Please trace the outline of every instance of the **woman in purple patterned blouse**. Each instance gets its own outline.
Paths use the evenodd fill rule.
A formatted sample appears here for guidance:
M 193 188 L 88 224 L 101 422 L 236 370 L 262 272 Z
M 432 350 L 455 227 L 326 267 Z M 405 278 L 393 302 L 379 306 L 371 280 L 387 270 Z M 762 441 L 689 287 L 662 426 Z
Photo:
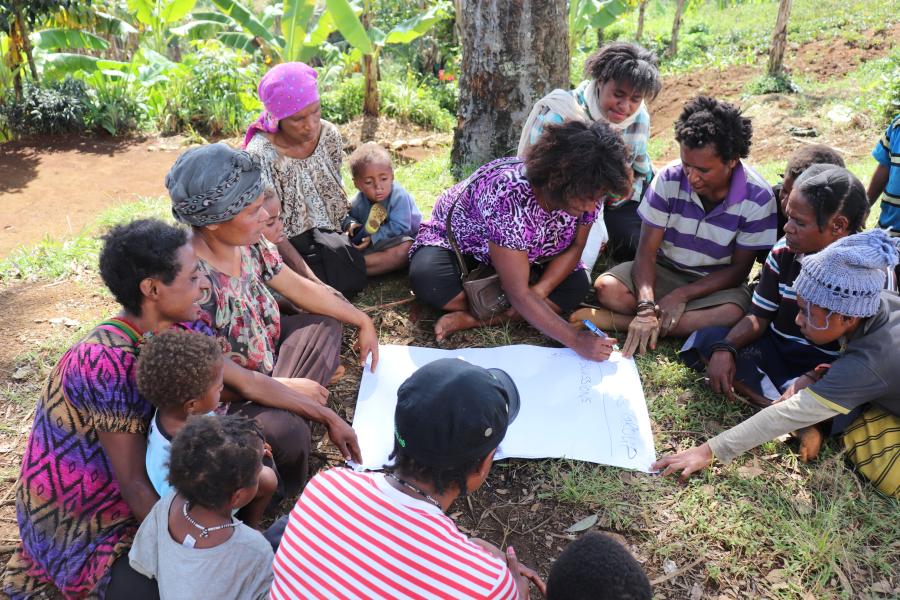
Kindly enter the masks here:
M 571 328 L 558 314 L 572 310 L 584 297 L 589 287 L 588 275 L 580 259 L 590 226 L 594 222 L 599 202 L 607 193 L 625 195 L 631 186 L 628 152 L 621 138 L 605 123 L 572 122 L 548 127 L 545 134 L 529 150 L 525 159 L 500 159 L 484 165 L 463 182 L 455 185 L 438 198 L 429 221 L 423 223 L 411 250 L 410 278 L 413 290 L 419 299 L 448 312 L 435 323 L 436 340 L 440 341 L 455 331 L 522 318 L 548 336 L 592 360 L 606 360 L 615 341 Z M 448 240 L 445 221 L 452 208 L 451 229 L 469 268 L 485 263 L 496 269 L 512 308 L 502 315 L 483 322 L 470 313 L 460 279 L 461 271 Z

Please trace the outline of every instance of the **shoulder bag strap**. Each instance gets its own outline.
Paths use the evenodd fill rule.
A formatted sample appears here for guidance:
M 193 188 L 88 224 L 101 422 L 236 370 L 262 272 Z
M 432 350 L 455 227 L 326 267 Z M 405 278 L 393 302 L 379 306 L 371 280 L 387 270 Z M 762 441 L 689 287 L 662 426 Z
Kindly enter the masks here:
M 515 157 L 494 165 L 490 170 L 479 173 L 473 173 L 469 178 L 465 185 L 449 209 L 445 221 L 445 226 L 449 243 L 456 257 L 460 267 L 461 273 L 461 279 L 465 280 L 468 276 L 469 270 L 466 264 L 463 256 L 458 247 L 455 237 L 452 232 L 451 219 L 455 209 L 464 194 L 476 179 L 476 174 L 480 177 L 485 175 L 498 168 L 522 162 L 522 159 Z

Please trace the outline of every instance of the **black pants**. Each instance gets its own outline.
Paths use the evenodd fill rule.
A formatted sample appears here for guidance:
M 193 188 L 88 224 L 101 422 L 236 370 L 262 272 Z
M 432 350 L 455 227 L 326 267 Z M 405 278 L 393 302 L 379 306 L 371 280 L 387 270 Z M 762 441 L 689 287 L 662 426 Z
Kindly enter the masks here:
M 604 221 L 609 235 L 608 250 L 614 261 L 623 262 L 634 260 L 640 236 L 642 221 L 637 212 L 640 202 L 629 201 L 616 208 L 605 207 L 604 212 Z
M 157 581 L 147 577 L 136 571 L 130 566 L 127 553 L 115 560 L 111 568 L 110 579 L 106 589 L 105 596 L 106 600 L 159 600 L 160 596 Z
M 411 256 L 409 272 L 411 288 L 419 300 L 440 309 L 463 290 L 460 278 L 461 274 L 458 262 L 453 252 L 440 247 L 422 246 Z M 590 282 L 586 271 L 580 269 L 574 271 L 550 293 L 549 300 L 558 306 L 564 313 L 570 311 L 583 301 L 590 287 Z M 532 265 L 530 281 L 535 282 L 543 271 L 543 265 Z M 474 268 L 479 264 L 472 256 L 465 256 L 469 269 Z
M 325 283 L 333 287 L 350 300 L 366 286 L 366 266 L 363 254 L 351 245 L 347 236 L 337 232 L 318 229 L 312 229 L 290 239 L 290 243 L 294 246 L 317 277 Z

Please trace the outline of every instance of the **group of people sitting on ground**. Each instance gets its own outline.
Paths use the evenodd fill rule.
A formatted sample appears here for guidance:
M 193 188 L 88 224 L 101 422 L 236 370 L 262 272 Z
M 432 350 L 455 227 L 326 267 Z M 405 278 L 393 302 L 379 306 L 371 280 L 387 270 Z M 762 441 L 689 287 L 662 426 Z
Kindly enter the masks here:
M 392 462 L 381 474 L 332 469 L 309 478 L 310 422 L 321 423 L 345 460 L 362 461 L 355 432 L 327 403 L 329 386 L 340 379 L 343 324 L 353 328 L 357 363 L 374 371 L 378 365 L 378 335 L 371 319 L 348 301 L 365 286 L 367 277 L 407 267 L 416 298 L 446 313 L 434 325 L 438 342 L 458 330 L 520 319 L 589 360 L 609 359 L 617 340 L 577 327 L 585 319 L 610 332 L 625 331 L 624 356 L 655 349 L 659 336 L 688 337 L 679 355 L 707 375 L 713 390 L 764 408 L 751 418 L 693 449 L 660 459 L 654 468 L 686 476 L 787 432 L 798 431 L 804 461 L 815 457 L 825 436 L 841 434 L 852 463 L 883 493 L 900 496 L 900 369 L 900 299 L 895 292 L 900 228 L 900 116 L 873 152 L 879 164 L 867 192 L 832 148 L 805 145 L 791 157 L 778 193 L 745 162 L 751 145 L 752 124 L 734 105 L 704 96 L 688 102 L 674 127 L 681 158 L 655 172 L 647 152 L 649 114 L 646 106 L 661 90 L 655 55 L 631 43 L 603 47 L 587 63 L 588 80 L 573 91 L 557 90 L 536 103 L 523 131 L 518 156 L 491 161 L 439 196 L 428 221 L 394 177 L 390 155 L 376 144 L 363 144 L 350 155 L 350 172 L 359 193 L 350 203 L 341 184 L 342 141 L 335 127 L 321 119 L 315 71 L 302 63 L 279 64 L 263 77 L 258 90 L 266 110 L 247 132 L 242 152 L 218 143 L 188 150 L 178 158 L 165 179 L 178 226 L 143 219 L 109 230 L 100 257 L 100 277 L 122 308 L 67 351 L 53 370 L 37 405 L 15 495 L 21 542 L 4 572 L 3 590 L 13 598 L 33 598 L 55 587 L 67 598 L 525 597 L 532 582 L 547 598 L 650 598 L 650 585 L 639 564 L 617 543 L 601 535 L 585 535 L 562 552 L 546 584 L 514 554 L 461 533 L 445 512 L 455 500 L 483 485 L 505 431 L 518 412 L 519 392 L 506 373 L 451 359 L 420 368 L 398 391 Z M 461 278 L 465 270 L 488 265 L 498 276 L 510 308 L 485 320 L 473 314 Z M 617 264 L 593 281 L 597 307 L 574 311 L 591 291 L 590 270 L 606 243 Z M 261 522 L 303 490 L 292 511 L 261 534 Z M 880 229 L 863 232 L 871 204 L 883 195 Z M 763 263 L 754 289 L 747 281 L 756 260 Z

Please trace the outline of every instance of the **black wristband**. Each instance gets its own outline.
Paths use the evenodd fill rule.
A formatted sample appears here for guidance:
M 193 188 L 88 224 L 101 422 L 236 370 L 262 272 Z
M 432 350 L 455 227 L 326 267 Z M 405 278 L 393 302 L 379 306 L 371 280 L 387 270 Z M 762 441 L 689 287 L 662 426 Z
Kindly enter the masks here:
M 724 350 L 730 353 L 736 361 L 737 355 L 737 349 L 733 346 L 727 342 L 723 340 L 715 343 L 710 346 L 711 354 L 719 350 Z

